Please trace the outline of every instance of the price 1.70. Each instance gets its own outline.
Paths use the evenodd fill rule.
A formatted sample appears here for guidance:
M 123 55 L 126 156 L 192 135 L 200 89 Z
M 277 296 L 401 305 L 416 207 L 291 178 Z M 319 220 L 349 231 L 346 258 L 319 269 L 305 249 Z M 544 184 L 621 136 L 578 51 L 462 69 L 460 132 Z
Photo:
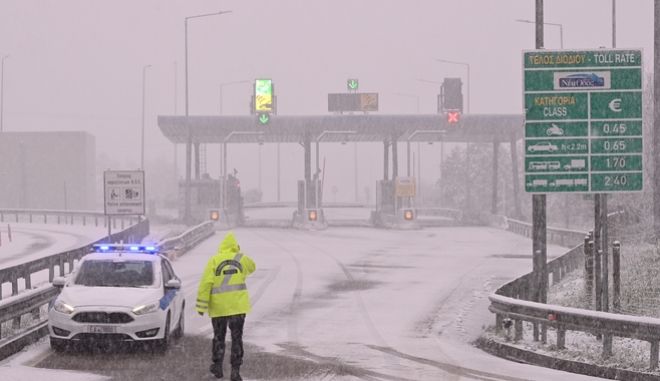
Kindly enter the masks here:
M 642 155 L 604 155 L 602 156 L 591 156 L 591 170 L 596 172 L 601 171 L 642 171 Z

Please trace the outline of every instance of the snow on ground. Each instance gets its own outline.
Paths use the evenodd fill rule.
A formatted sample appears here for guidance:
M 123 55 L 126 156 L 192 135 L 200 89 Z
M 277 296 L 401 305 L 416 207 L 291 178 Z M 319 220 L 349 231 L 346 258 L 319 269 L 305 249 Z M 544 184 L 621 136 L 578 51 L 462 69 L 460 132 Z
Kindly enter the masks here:
M 0 269 L 17 265 L 44 257 L 80 247 L 95 241 L 107 234 L 107 230 L 103 227 L 57 224 L 11 223 L 12 237 L 12 242 L 7 241 L 6 228 L 3 223 L 3 240 L 0 249 Z M 37 286 L 48 280 L 48 269 L 33 274 L 31 278 L 32 286 Z M 0 286 L 0 294 L 5 298 L 11 295 L 11 284 L 6 283 Z M 24 282 L 19 280 L 19 289 L 24 289 Z
M 248 346 L 243 375 L 246 381 L 267 372 L 261 379 L 276 380 L 285 378 L 282 372 L 287 366 L 257 364 L 254 359 L 277 355 L 292 367 L 295 361 L 312 362 L 325 371 L 288 378 L 303 380 L 507 380 L 588 380 L 592 378 L 511 362 L 491 356 L 473 347 L 471 342 L 480 336 L 484 328 L 494 323 L 494 316 L 487 309 L 487 296 L 502 284 L 529 271 L 531 267 L 531 240 L 492 228 L 440 228 L 411 231 L 336 228 L 316 232 L 270 229 L 236 229 L 235 233 L 244 252 L 255 259 L 258 269 L 248 282 L 254 309 L 246 321 L 245 341 Z M 215 253 L 224 233 L 219 232 L 173 263 L 183 282 L 187 302 L 187 340 L 209 340 L 202 347 L 210 346 L 211 327 L 209 318 L 198 316 L 192 308 L 200 275 L 209 257 Z M 170 380 L 173 372 L 163 369 L 145 374 L 133 373 L 103 356 L 85 359 L 90 365 L 74 367 L 66 362 L 77 357 L 65 357 L 46 351 L 46 359 L 32 364 L 61 364 L 60 368 L 84 370 L 111 369 L 102 374 L 131 374 L 149 380 Z M 553 256 L 563 253 L 566 249 L 551 245 L 548 255 Z M 34 346 L 28 353 L 48 348 L 43 342 Z M 207 353 L 194 353 L 196 361 L 201 356 L 211 356 Z M 190 368 L 191 375 L 200 370 Z
M 82 372 L 65 370 L 45 369 L 37 368 L 33 366 L 50 354 L 50 349 L 46 344 L 46 340 L 41 340 L 38 344 L 30 346 L 29 349 L 0 362 L 0 379 L 10 381 L 33 381 L 37 380 L 60 381 L 100 381 L 109 380 L 108 377 Z
M 613 357 L 602 359 L 602 342 L 592 334 L 574 331 L 567 331 L 565 350 L 556 350 L 556 331 L 549 328 L 547 344 L 532 341 L 532 324 L 524 323 L 523 340 L 514 344 L 506 334 L 496 335 L 493 330 L 485 334 L 488 338 L 524 349 L 563 359 L 580 361 L 635 371 L 649 372 L 650 345 L 646 341 L 614 337 L 613 342 Z M 632 311 L 642 316 L 625 316 L 626 320 L 657 323 L 657 303 L 644 303 L 653 295 L 657 301 L 657 257 L 654 250 L 648 245 L 636 243 L 624 246 L 622 261 L 622 304 L 624 311 Z M 551 285 L 548 295 L 548 304 L 569 307 L 557 307 L 576 312 L 572 307 L 579 308 L 578 312 L 582 312 L 598 316 L 610 316 L 593 310 L 593 302 L 588 301 L 584 291 L 584 276 L 581 268 L 569 273 L 561 282 Z M 610 305 L 612 301 L 612 284 L 610 280 Z M 651 372 L 660 376 L 660 371 Z M 641 298 L 646 295 L 648 299 Z
M 2 242 L 0 249 L 0 268 L 9 267 L 48 255 L 61 252 L 87 244 L 100 238 L 107 234 L 107 229 L 101 227 L 76 225 L 50 224 L 11 223 L 12 243 L 7 240 L 6 227 L 3 223 Z

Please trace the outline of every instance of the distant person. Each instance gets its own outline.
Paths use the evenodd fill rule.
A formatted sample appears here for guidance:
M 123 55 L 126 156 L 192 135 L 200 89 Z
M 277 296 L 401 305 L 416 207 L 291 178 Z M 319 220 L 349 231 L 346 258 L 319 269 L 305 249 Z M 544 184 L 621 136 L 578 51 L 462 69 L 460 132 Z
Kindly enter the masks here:
M 217 253 L 211 257 L 206 266 L 199 285 L 196 307 L 197 312 L 202 316 L 206 312 L 211 317 L 214 334 L 212 345 L 212 363 L 209 371 L 217 378 L 223 378 L 223 370 L 222 366 L 225 350 L 225 338 L 228 326 L 231 332 L 232 341 L 230 362 L 232 366 L 230 381 L 243 381 L 239 372 L 244 353 L 242 340 L 245 317 L 251 308 L 246 283 L 246 278 L 255 271 L 256 266 L 253 260 L 241 252 L 233 232 L 228 232 L 221 244 Z

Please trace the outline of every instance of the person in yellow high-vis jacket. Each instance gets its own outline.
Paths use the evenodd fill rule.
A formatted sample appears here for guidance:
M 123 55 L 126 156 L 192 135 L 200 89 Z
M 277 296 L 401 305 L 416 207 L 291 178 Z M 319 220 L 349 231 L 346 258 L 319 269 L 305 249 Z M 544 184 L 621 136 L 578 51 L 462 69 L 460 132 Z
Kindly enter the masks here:
M 246 315 L 251 309 L 246 283 L 246 278 L 255 271 L 256 265 L 250 257 L 242 253 L 233 233 L 229 232 L 220 245 L 218 252 L 207 263 L 199 285 L 196 306 L 197 312 L 201 315 L 207 313 L 211 317 L 214 333 L 212 349 L 212 362 L 210 370 L 218 379 L 223 377 L 222 365 L 225 349 L 225 338 L 228 325 L 231 332 L 232 341 L 230 361 L 232 368 L 230 381 L 242 381 L 239 370 L 242 363 L 243 353 L 242 335 Z

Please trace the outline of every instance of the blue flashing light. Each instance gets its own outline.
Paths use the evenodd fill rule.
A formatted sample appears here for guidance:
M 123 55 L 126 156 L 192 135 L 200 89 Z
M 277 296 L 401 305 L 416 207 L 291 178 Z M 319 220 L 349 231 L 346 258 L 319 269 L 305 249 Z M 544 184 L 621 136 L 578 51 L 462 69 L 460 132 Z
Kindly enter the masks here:
M 155 245 L 146 245 L 124 244 L 94 244 L 93 248 L 95 252 L 113 253 L 117 253 L 128 252 L 137 253 L 156 254 L 158 251 L 158 247 Z

